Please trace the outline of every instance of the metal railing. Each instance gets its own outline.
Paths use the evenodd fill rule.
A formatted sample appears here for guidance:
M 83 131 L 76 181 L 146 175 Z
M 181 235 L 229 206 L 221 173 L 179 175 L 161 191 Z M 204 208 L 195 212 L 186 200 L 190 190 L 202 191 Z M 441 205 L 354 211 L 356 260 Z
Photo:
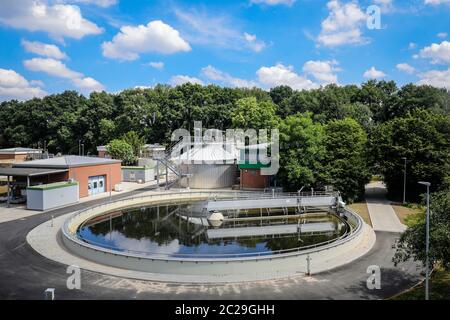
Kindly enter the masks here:
M 301 252 L 313 251 L 317 252 L 330 249 L 343 244 L 353 239 L 361 233 L 364 223 L 361 217 L 351 210 L 345 209 L 344 214 L 347 218 L 347 220 L 351 219 L 353 223 L 346 222 L 349 229 L 343 235 L 327 241 L 312 245 L 273 251 L 244 253 L 228 254 L 173 254 L 153 253 L 131 250 L 123 250 L 119 251 L 114 247 L 79 239 L 77 235 L 78 228 L 85 220 L 106 214 L 111 211 L 119 210 L 128 206 L 108 209 L 111 205 L 121 203 L 128 204 L 134 200 L 141 200 L 131 207 L 142 205 L 164 195 L 165 199 L 158 199 L 164 203 L 170 200 L 171 196 L 176 203 L 182 203 L 187 201 L 198 200 L 200 198 L 207 199 L 212 196 L 210 192 L 173 192 L 152 195 L 125 198 L 93 206 L 89 208 L 81 210 L 75 213 L 65 221 L 62 230 L 63 236 L 72 242 L 80 246 L 83 246 L 95 251 L 109 253 L 115 255 L 122 255 L 140 258 L 171 260 L 183 260 L 187 261 L 201 258 L 206 261 L 225 259 L 251 259 L 267 257 L 273 258 Z M 225 191 L 218 193 L 213 193 L 215 198 L 227 198 L 226 193 L 238 194 L 237 192 Z M 76 227 L 74 232 L 70 232 L 70 225 L 78 218 L 81 222 Z M 92 216 L 88 216 L 88 213 L 93 211 L 104 206 L 106 210 L 98 213 Z M 246 194 L 248 198 L 259 196 L 248 192 L 239 192 L 240 196 L 245 197 L 241 194 Z M 86 219 L 79 218 L 86 214 Z
M 165 258 L 169 257 L 174 258 L 220 258 L 228 258 L 251 257 L 258 257 L 265 256 L 278 255 L 286 253 L 292 253 L 315 248 L 326 245 L 345 238 L 351 233 L 347 230 L 344 234 L 336 238 L 325 241 L 315 244 L 306 246 L 302 246 L 288 249 L 283 249 L 267 251 L 255 252 L 234 253 L 220 254 L 207 254 L 193 253 L 187 254 L 175 253 L 171 254 L 159 253 L 135 250 L 127 249 L 121 249 L 110 245 L 104 244 L 90 240 L 83 239 L 81 240 L 91 245 L 99 247 L 126 253 L 130 253 L 138 255 L 142 255 L 150 257 L 160 257 Z

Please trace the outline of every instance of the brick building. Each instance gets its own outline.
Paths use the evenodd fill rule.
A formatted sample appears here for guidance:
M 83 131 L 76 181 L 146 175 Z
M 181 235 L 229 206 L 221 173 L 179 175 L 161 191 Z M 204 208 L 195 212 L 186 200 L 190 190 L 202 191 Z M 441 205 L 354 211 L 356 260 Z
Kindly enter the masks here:
M 47 159 L 30 161 L 14 164 L 12 168 L 26 168 L 45 169 L 66 170 L 60 173 L 49 176 L 40 176 L 33 179 L 37 179 L 30 182 L 33 186 L 38 183 L 49 183 L 65 181 L 72 179 L 79 182 L 79 196 L 84 197 L 114 190 L 114 186 L 121 182 L 121 161 L 117 160 L 93 157 L 71 156 L 65 156 Z

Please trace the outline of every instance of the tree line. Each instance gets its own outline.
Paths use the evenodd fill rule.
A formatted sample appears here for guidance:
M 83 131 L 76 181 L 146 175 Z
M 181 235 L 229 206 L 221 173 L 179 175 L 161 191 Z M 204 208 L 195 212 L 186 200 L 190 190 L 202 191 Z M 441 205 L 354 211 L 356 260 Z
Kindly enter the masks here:
M 449 146 L 450 121 L 449 112 L 450 93 L 445 89 L 409 84 L 399 88 L 394 81 L 379 81 L 371 80 L 359 86 L 351 85 L 341 86 L 329 85 L 319 89 L 297 91 L 285 86 L 279 86 L 267 91 L 257 88 L 226 88 L 213 85 L 203 86 L 189 83 L 174 87 L 161 85 L 146 89 L 129 89 L 116 94 L 96 91 L 86 98 L 73 90 L 21 102 L 16 100 L 1 102 L 0 107 L 0 147 L 46 147 L 51 153 L 78 154 L 79 140 L 83 143 L 88 154 L 94 155 L 98 145 L 115 145 L 122 140 L 168 144 L 173 130 L 180 128 L 192 129 L 194 121 L 202 121 L 204 128 L 215 128 L 223 130 L 230 128 L 276 128 L 280 129 L 281 155 L 280 161 L 281 167 L 277 177 L 286 190 L 296 190 L 301 187 L 319 189 L 329 184 L 341 191 L 347 201 L 354 201 L 362 196 L 365 185 L 373 174 L 383 175 L 391 197 L 399 197 L 402 191 L 404 157 L 408 158 L 408 195 L 412 201 L 422 192 L 417 184 L 418 179 L 432 182 L 433 191 L 448 188 L 450 171 Z M 129 153 L 130 148 L 118 147 Z

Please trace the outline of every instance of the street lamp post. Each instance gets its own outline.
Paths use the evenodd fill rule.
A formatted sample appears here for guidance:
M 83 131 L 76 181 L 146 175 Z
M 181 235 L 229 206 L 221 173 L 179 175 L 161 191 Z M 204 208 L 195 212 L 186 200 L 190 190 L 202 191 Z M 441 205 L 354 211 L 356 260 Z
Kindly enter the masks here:
M 112 181 L 111 170 L 111 166 L 109 169 L 109 201 L 112 202 Z
M 403 192 L 403 204 L 406 204 L 406 177 L 407 163 L 407 159 L 406 157 L 402 157 L 402 158 L 404 161 L 404 179 L 403 183 L 404 181 Z
M 418 183 L 427 187 L 427 201 L 426 222 L 426 266 L 425 293 L 425 300 L 429 300 L 429 231 L 430 209 L 430 193 L 429 191 L 431 183 L 422 181 Z

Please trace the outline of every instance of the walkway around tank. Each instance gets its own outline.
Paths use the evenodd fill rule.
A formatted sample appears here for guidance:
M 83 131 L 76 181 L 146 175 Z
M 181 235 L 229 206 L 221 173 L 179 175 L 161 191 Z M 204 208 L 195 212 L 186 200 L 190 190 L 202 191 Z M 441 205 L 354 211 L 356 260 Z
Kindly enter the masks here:
M 381 182 L 370 182 L 366 187 L 366 200 L 369 213 L 373 228 L 375 231 L 394 232 L 399 233 L 403 232 L 407 228 L 400 221 L 391 205 L 390 201 L 386 199 L 386 189 L 385 185 Z

